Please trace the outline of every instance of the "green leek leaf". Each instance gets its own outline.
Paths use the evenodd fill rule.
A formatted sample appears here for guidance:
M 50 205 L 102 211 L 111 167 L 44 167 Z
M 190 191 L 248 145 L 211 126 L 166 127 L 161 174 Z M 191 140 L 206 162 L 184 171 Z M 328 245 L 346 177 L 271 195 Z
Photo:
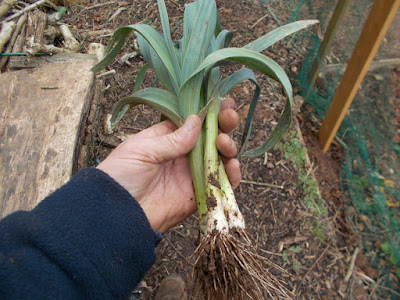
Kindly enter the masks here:
M 229 45 L 233 37 L 233 32 L 226 30 L 222 30 L 218 35 L 216 39 L 218 44 L 218 49 L 227 48 Z
M 193 32 L 194 25 L 198 11 L 199 7 L 199 2 L 192 2 L 190 3 L 185 5 L 184 18 L 184 24 L 182 42 L 182 58 L 186 52 L 187 46 L 188 48 L 189 38 Z
M 198 1 L 199 5 L 192 31 L 195 30 L 190 36 L 184 35 L 185 39 L 189 38 L 182 51 L 182 63 L 181 82 L 183 82 L 198 66 L 202 62 L 209 47 L 210 41 L 214 37 L 217 19 L 217 9 L 214 1 L 202 0 Z
M 169 19 L 168 21 L 168 16 L 164 0 L 157 0 L 158 4 L 161 21 L 164 35 L 164 39 L 165 39 L 169 54 L 174 67 L 175 72 L 175 76 L 173 77 L 179 78 L 180 70 L 180 66 L 177 57 L 176 49 L 172 41 L 171 37 Z
M 114 129 L 118 124 L 124 115 L 127 111 L 135 106 L 140 104 L 144 104 L 149 105 L 158 110 L 169 119 L 175 123 L 179 128 L 184 122 L 178 113 L 177 96 L 167 91 L 155 88 L 147 88 L 134 93 L 132 95 L 122 98 L 114 107 L 112 112 L 111 121 L 111 128 Z
M 150 65 L 147 62 L 140 70 L 136 78 L 135 84 L 134 87 L 133 92 L 137 92 L 140 89 L 141 85 L 143 82 L 145 74 L 148 69 Z
M 142 54 L 145 59 L 149 64 L 156 74 L 157 76 L 157 80 L 161 81 L 161 83 L 169 92 L 177 94 L 178 90 L 178 87 L 171 77 L 167 68 L 163 62 L 154 50 L 149 44 L 142 36 L 138 34 L 137 37 L 138 44 Z
M 162 35 L 158 32 L 152 27 L 148 25 L 144 24 L 136 24 L 122 27 L 117 30 L 112 37 L 106 51 L 106 55 L 104 59 L 96 65 L 93 69 L 94 73 L 104 68 L 109 65 L 120 51 L 128 35 L 134 30 L 144 38 L 148 42 L 149 46 L 153 49 L 160 59 L 165 66 L 169 73 L 176 90 L 177 90 L 178 82 L 177 74 L 175 72 L 174 66 L 171 58 L 169 54 L 167 45 L 165 40 Z
M 298 21 L 287 24 L 276 29 L 263 36 L 252 42 L 243 47 L 243 48 L 251 50 L 258 52 L 261 52 L 275 43 L 283 39 L 288 36 L 301 30 L 319 23 L 319 20 L 305 20 L 303 21 Z
M 256 79 L 253 72 L 249 69 L 243 68 L 223 80 L 219 85 L 219 95 L 222 97 L 229 92 L 232 88 L 246 80 L 250 80 L 256 87 L 254 94 L 252 98 L 248 113 L 245 124 L 245 128 L 244 128 L 242 140 L 240 148 L 241 148 L 240 153 L 242 153 L 245 148 L 250 137 L 251 129 L 252 131 L 253 118 L 254 112 L 260 96 L 261 88 Z
M 240 48 L 229 48 L 219 50 L 209 55 L 205 59 L 186 82 L 181 87 L 180 91 L 192 82 L 198 74 L 204 70 L 217 65 L 226 60 L 230 60 L 245 65 L 254 69 L 281 83 L 288 98 L 280 120 L 268 139 L 263 145 L 255 149 L 250 150 L 243 154 L 246 156 L 255 156 L 263 154 L 269 149 L 278 141 L 279 141 L 290 126 L 291 122 L 291 110 L 293 99 L 292 90 L 292 86 L 284 70 L 275 62 L 269 58 L 257 52 L 251 50 Z

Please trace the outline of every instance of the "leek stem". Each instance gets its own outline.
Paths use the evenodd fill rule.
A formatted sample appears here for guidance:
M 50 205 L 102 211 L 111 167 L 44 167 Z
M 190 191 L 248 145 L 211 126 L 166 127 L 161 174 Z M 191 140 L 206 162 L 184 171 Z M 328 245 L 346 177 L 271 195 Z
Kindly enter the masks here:
M 213 98 L 208 110 L 205 123 L 205 149 L 204 156 L 205 168 L 205 173 L 207 176 L 207 173 L 217 179 L 218 175 L 218 168 L 219 160 L 218 151 L 216 146 L 216 142 L 218 134 L 218 116 L 220 109 L 220 101 L 217 96 Z M 206 180 L 213 179 L 211 178 L 206 178 Z
M 219 157 L 216 145 L 216 141 L 218 134 L 218 116 L 220 109 L 220 101 L 217 95 L 213 94 L 212 98 L 206 118 L 205 125 L 205 140 L 204 163 L 204 169 L 208 212 L 207 225 L 207 234 L 211 234 L 214 230 L 219 233 L 228 233 L 229 229 L 228 223 L 225 217 L 224 210 L 226 199 L 221 190 L 221 186 L 219 180 Z
M 191 151 L 189 155 L 189 162 L 195 194 L 198 211 L 200 220 L 200 229 L 203 234 L 207 231 L 207 213 L 206 192 L 204 173 L 204 165 L 203 161 L 204 153 L 204 134 L 203 129 L 200 134 L 199 138 L 195 146 Z

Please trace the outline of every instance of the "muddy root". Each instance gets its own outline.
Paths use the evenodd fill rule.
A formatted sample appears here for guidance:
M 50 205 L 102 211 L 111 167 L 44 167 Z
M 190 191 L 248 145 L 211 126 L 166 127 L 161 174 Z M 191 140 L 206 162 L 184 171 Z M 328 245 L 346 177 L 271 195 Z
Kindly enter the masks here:
M 274 299 L 281 297 L 287 299 L 291 299 L 291 293 L 271 274 L 266 269 L 264 265 L 270 263 L 267 259 L 257 254 L 256 244 L 244 229 L 237 229 L 227 234 L 214 232 L 206 237 L 200 244 L 195 253 L 196 258 L 191 278 L 193 286 L 190 292 L 194 299 L 202 299 L 213 300 L 217 299 L 226 300 L 263 299 L 267 297 Z M 280 267 L 274 266 L 283 271 Z

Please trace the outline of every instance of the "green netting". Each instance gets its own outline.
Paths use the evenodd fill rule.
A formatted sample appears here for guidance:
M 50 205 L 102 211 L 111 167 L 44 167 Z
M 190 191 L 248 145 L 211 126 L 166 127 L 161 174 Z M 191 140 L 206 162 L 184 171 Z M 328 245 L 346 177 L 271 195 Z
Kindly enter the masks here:
M 363 244 L 367 256 L 374 267 L 380 271 L 380 277 L 376 280 L 382 288 L 374 290 L 375 296 L 384 299 L 398 299 L 400 270 L 400 146 L 396 136 L 400 130 L 396 124 L 395 103 L 391 90 L 390 66 L 369 71 L 340 128 L 337 137 L 344 150 L 344 158 L 342 164 L 341 181 L 343 194 L 348 200 L 347 210 L 349 219 Z M 352 1 L 345 14 L 326 59 L 322 61 L 318 82 L 310 87 L 309 73 L 320 44 L 320 39 L 316 33 L 308 32 L 308 36 L 297 34 L 294 41 L 290 41 L 287 46 L 293 47 L 304 55 L 305 61 L 298 77 L 301 94 L 306 98 L 306 102 L 314 107 L 319 117 L 323 119 L 329 107 L 343 73 L 344 67 L 351 55 L 374 1 L 370 0 Z M 277 25 L 297 20 L 315 18 L 320 20 L 322 33 L 324 33 L 336 6 L 337 1 L 329 0 L 261 0 L 260 2 L 264 10 Z M 374 61 L 400 57 L 398 34 L 400 30 L 399 13 L 398 13 Z

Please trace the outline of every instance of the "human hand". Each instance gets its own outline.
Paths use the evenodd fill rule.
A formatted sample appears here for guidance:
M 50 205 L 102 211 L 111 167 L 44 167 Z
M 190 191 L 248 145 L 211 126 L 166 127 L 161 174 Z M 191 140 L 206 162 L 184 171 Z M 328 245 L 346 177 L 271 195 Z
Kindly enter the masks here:
M 196 143 L 201 129 L 201 121 L 196 115 L 190 115 L 184 125 L 178 129 L 171 121 L 164 121 L 140 132 L 119 145 L 97 168 L 105 172 L 127 190 L 137 201 L 143 209 L 153 229 L 159 232 L 164 232 L 182 221 L 196 211 L 195 195 L 187 155 Z M 219 117 L 220 134 L 217 139 L 217 147 L 223 159 L 227 174 L 234 189 L 239 185 L 241 178 L 240 168 L 238 160 L 234 158 L 237 153 L 236 145 L 226 133 L 237 127 L 239 121 L 237 113 L 233 110 L 235 103 L 231 98 L 222 102 Z

